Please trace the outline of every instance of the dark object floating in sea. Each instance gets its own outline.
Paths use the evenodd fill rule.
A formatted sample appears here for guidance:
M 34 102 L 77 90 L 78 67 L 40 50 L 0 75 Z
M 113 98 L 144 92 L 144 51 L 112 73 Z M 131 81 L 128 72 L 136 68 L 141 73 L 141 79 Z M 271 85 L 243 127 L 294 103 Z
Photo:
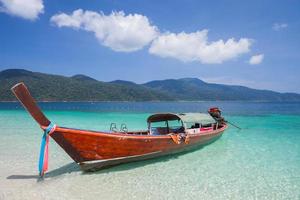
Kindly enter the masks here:
M 168 155 L 190 150 L 196 149 L 219 138 L 227 127 L 227 123 L 221 115 L 221 111 L 217 108 L 213 108 L 209 109 L 208 113 L 183 113 L 179 114 L 169 113 L 160 113 L 149 116 L 147 120 L 148 124 L 148 130 L 140 131 L 128 131 L 125 124 L 121 125 L 121 130 L 117 129 L 116 124 L 112 123 L 109 132 L 99 131 L 82 130 L 57 126 L 52 124 L 39 108 L 24 83 L 19 83 L 12 87 L 12 91 L 18 99 L 45 132 L 42 141 L 39 168 L 41 177 L 48 168 L 48 148 L 49 136 L 53 138 L 75 162 L 79 164 L 82 170 L 87 171 L 92 171 L 111 166 L 134 161 L 143 160 L 161 156 Z

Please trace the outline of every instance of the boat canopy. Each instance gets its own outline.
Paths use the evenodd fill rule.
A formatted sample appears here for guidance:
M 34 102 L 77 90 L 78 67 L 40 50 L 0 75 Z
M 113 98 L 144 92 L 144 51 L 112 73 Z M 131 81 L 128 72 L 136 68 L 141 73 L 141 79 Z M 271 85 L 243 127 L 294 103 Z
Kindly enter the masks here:
M 148 117 L 147 121 L 148 123 L 164 121 L 180 120 L 184 123 L 194 123 L 209 124 L 217 122 L 215 120 L 215 119 L 208 114 L 204 113 L 182 113 L 178 114 L 172 113 L 157 113 L 159 114 L 155 114 Z

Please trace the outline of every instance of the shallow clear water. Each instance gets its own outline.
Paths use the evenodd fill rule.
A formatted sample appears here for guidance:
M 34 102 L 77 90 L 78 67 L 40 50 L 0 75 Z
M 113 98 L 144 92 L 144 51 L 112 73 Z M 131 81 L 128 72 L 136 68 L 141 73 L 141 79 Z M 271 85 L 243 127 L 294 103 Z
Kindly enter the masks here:
M 300 199 L 300 103 L 253 103 L 231 102 L 215 102 L 173 103 L 159 103 L 48 103 L 40 105 L 46 110 L 46 115 L 54 122 L 62 126 L 100 130 L 108 130 L 111 122 L 126 123 L 129 129 L 146 129 L 146 119 L 150 113 L 160 111 L 184 112 L 191 111 L 205 111 L 209 106 L 218 105 L 223 108 L 226 118 L 243 128 L 239 131 L 233 127 L 229 128 L 219 140 L 196 151 L 178 156 L 168 157 L 122 165 L 93 173 L 83 173 L 53 140 L 50 141 L 49 171 L 43 181 L 38 180 L 37 164 L 40 142 L 42 134 L 37 124 L 31 119 L 27 113 L 14 103 L 0 103 L 0 199 Z

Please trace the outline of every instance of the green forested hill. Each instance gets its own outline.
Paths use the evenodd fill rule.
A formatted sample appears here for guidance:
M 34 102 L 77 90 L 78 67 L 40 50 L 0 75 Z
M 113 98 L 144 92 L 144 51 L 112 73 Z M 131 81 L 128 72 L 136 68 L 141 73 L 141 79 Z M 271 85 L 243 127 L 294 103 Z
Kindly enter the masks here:
M 15 84 L 22 81 L 26 84 L 35 98 L 40 101 L 163 101 L 184 100 L 188 101 L 211 100 L 235 100 L 258 101 L 300 101 L 300 94 L 290 93 L 282 93 L 266 90 L 257 90 L 246 87 L 207 83 L 195 78 L 173 79 L 153 81 L 143 84 L 137 84 L 133 82 L 118 80 L 110 82 L 101 82 L 84 75 L 77 75 L 70 77 L 33 72 L 21 69 L 10 69 L 0 72 L 0 101 L 12 101 L 16 100 L 9 89 Z
M 290 93 L 280 93 L 268 90 L 262 90 L 252 89 L 247 87 L 208 83 L 195 78 L 184 78 L 182 79 L 172 79 L 157 81 L 152 81 L 145 84 L 144 85 L 150 88 L 155 89 L 162 92 L 167 92 L 171 96 L 175 96 L 181 100 L 230 100 L 253 101 L 300 101 L 300 94 Z
M 0 101 L 9 101 L 16 100 L 10 89 L 13 85 L 21 81 L 25 83 L 30 90 L 32 95 L 38 100 L 47 101 L 144 101 L 167 100 L 172 100 L 174 99 L 160 92 L 140 85 L 128 86 L 119 84 L 102 82 L 93 79 L 83 75 L 78 75 L 71 77 L 67 77 L 56 75 L 52 75 L 27 71 L 27 70 L 11 69 L 0 72 Z

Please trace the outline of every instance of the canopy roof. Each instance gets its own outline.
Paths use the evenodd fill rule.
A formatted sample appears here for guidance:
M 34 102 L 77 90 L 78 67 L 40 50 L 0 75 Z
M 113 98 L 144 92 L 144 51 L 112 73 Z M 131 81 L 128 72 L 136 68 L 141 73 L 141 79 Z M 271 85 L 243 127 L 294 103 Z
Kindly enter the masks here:
M 157 113 L 159 114 L 155 114 L 148 117 L 147 122 L 149 123 L 163 121 L 180 120 L 184 123 L 195 123 L 208 124 L 217 122 L 208 114 L 204 113 L 182 113 L 178 114 L 172 113 Z

